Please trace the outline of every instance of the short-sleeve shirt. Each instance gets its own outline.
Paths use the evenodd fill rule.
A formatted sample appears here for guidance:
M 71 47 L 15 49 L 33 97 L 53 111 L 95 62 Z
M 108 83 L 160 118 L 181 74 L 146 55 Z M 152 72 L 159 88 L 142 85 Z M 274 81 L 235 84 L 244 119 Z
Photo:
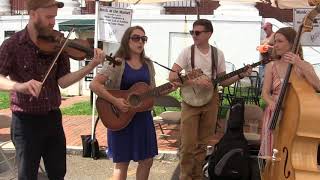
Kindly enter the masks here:
M 266 44 L 270 45 L 274 45 L 274 37 L 275 33 L 272 33 L 270 36 L 265 38 L 261 43 L 261 45 L 268 45 Z
M 0 74 L 6 77 L 7 75 L 12 80 L 21 83 L 23 83 L 33 79 L 42 82 L 54 59 L 55 55 L 47 55 L 43 54 L 30 38 L 26 27 L 25 29 L 16 33 L 11 37 L 3 42 L 0 48 Z M 30 95 L 12 91 L 10 92 L 11 100 L 10 108 L 14 112 L 21 112 L 33 114 L 41 114 L 49 112 L 49 111 L 58 109 L 61 103 L 61 96 L 58 84 L 58 79 L 69 73 L 70 73 L 70 64 L 68 54 L 62 53 L 53 67 L 42 87 L 39 97 L 37 98 Z
M 194 63 L 195 69 L 200 68 L 204 73 L 206 75 L 210 78 L 212 77 L 212 60 L 211 49 L 210 47 L 208 53 L 204 54 L 195 46 L 194 57 Z M 179 56 L 175 63 L 188 72 L 192 70 L 191 61 L 191 46 L 189 46 L 182 51 Z M 223 52 L 221 50 L 217 49 L 218 57 L 218 65 L 216 65 L 217 72 L 215 73 L 214 71 L 214 75 L 215 77 L 217 73 L 218 74 L 226 71 L 225 61 Z

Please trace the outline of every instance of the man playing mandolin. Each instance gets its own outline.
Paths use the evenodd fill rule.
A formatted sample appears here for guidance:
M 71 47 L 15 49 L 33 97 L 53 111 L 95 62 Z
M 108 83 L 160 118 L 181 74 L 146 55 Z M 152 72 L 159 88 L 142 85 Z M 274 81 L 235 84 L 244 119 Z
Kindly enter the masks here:
M 217 118 L 218 102 L 218 94 L 212 83 L 211 79 L 225 74 L 225 62 L 223 52 L 209 45 L 209 40 L 213 32 L 213 28 L 211 22 L 205 19 L 199 19 L 193 23 L 193 29 L 190 33 L 194 41 L 194 45 L 186 48 L 182 51 L 172 68 L 174 72 L 170 72 L 169 76 L 169 80 L 172 81 L 177 78 L 177 74 L 183 70 L 190 71 L 195 68 L 200 68 L 208 78 L 202 78 L 195 80 L 183 82 L 182 91 L 183 96 L 183 87 L 192 87 L 191 95 L 193 92 L 195 96 L 194 96 L 189 99 L 183 98 L 181 118 L 181 133 L 180 176 L 180 180 L 202 179 L 202 167 L 206 154 L 206 148 L 210 137 L 213 133 Z M 246 71 L 221 82 L 221 86 L 227 86 L 242 78 L 251 74 L 252 68 L 248 67 Z M 210 98 L 208 102 L 202 103 L 197 96 L 203 96 Z M 189 104 L 185 102 L 190 102 Z
M 5 41 L 3 43 L 0 48 L 0 90 L 11 91 L 11 106 L 12 114 L 11 137 L 16 149 L 18 169 L 18 180 L 33 180 L 37 179 L 40 159 L 43 158 L 47 174 L 50 180 L 63 180 L 66 172 L 66 141 L 64 131 L 62 125 L 62 119 L 59 107 L 61 103 L 61 96 L 59 87 L 65 88 L 78 81 L 91 71 L 106 58 L 103 51 L 99 49 L 95 49 L 93 58 L 89 65 L 75 72 L 70 72 L 70 64 L 68 55 L 64 53 L 61 54 L 46 78 L 44 78 L 56 55 L 45 55 L 40 53 L 40 47 L 37 47 L 37 38 L 40 33 L 47 31 L 52 31 L 54 26 L 58 8 L 62 8 L 65 4 L 52 0 L 27 0 L 27 7 L 30 17 L 28 24 L 25 29 L 21 30 Z M 6 78 L 8 75 L 10 79 Z

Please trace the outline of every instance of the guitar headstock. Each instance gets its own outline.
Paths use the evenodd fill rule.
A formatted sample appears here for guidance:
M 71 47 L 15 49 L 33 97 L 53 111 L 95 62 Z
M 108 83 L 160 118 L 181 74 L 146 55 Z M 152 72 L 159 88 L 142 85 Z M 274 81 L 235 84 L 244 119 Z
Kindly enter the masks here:
M 186 76 L 187 76 L 188 79 L 194 79 L 199 77 L 203 75 L 203 71 L 200 69 L 193 69 L 192 71 L 188 72 Z
M 269 63 L 273 57 L 271 56 L 272 54 L 273 48 L 274 47 L 268 44 L 264 44 L 259 46 L 255 49 L 261 54 L 262 58 L 262 61 L 261 59 L 260 64 L 264 65 L 265 64 Z
M 108 62 L 109 60 L 109 65 L 113 65 L 113 67 L 118 66 L 120 66 L 122 63 L 122 61 L 117 59 L 117 58 L 112 57 L 112 53 L 111 52 L 109 56 L 107 55 L 105 56 L 107 57 L 105 57 Z

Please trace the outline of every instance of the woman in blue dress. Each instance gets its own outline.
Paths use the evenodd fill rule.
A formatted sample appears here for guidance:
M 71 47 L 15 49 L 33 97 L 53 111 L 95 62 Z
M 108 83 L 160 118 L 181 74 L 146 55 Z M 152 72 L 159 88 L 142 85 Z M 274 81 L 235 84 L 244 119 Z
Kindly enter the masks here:
M 126 99 L 113 97 L 107 90 L 110 89 L 114 89 L 127 90 L 133 85 L 138 82 L 144 82 L 155 88 L 155 71 L 152 62 L 145 55 L 144 50 L 144 46 L 147 41 L 147 37 L 143 28 L 139 26 L 135 26 L 127 29 L 122 38 L 120 47 L 114 56 L 122 61 L 122 65 L 114 67 L 105 64 L 101 70 L 93 80 L 90 85 L 91 90 L 101 97 L 112 103 L 115 106 L 123 112 L 126 112 L 130 108 Z M 118 131 L 114 131 L 108 130 L 108 156 L 113 158 L 114 165 L 113 180 L 126 180 L 128 167 L 131 160 L 138 162 L 138 166 L 136 172 L 136 180 L 147 180 L 153 161 L 153 157 L 157 155 L 158 153 L 156 134 L 151 111 L 147 111 L 141 112 L 137 112 L 127 127 Z

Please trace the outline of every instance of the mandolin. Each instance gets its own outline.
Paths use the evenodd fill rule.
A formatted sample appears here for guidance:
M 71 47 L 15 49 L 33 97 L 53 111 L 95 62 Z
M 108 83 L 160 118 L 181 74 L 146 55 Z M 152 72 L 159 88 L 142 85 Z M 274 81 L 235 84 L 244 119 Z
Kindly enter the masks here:
M 148 110 L 152 108 L 154 103 L 154 97 L 161 96 L 172 92 L 173 85 L 169 82 L 157 87 L 152 88 L 147 84 L 143 82 L 139 82 L 132 86 L 129 90 L 108 90 L 109 93 L 118 98 L 123 98 L 127 100 L 130 106 L 131 106 L 127 112 L 122 112 L 115 106 L 111 103 L 104 99 L 98 96 L 96 103 L 97 111 L 101 120 L 105 127 L 111 130 L 115 131 L 120 130 L 126 127 L 130 122 L 136 112 L 142 112 Z M 190 80 L 201 76 L 203 73 L 201 69 L 196 69 L 175 80 L 179 82 L 182 78 L 182 81 Z

